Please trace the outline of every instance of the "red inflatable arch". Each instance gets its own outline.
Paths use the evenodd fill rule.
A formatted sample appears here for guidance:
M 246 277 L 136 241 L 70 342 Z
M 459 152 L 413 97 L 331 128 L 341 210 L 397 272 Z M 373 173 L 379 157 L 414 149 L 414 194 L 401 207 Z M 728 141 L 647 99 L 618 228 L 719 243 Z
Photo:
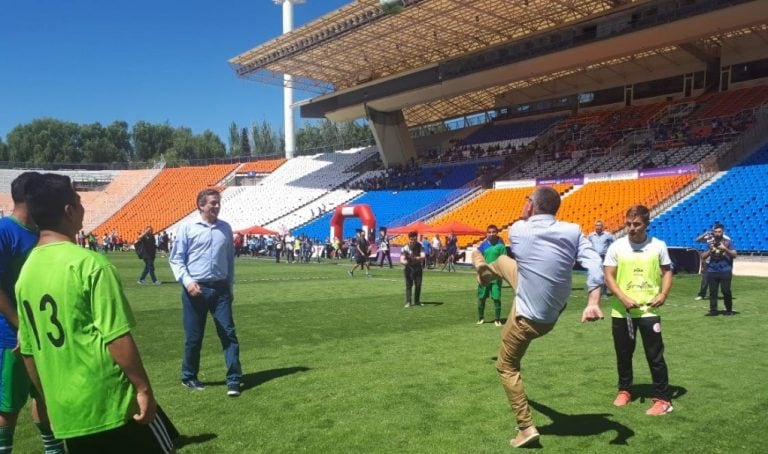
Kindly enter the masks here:
M 337 238 L 343 242 L 343 224 L 345 219 L 351 217 L 356 217 L 360 218 L 367 239 L 372 239 L 374 234 L 376 225 L 376 220 L 370 206 L 366 204 L 361 204 L 357 205 L 337 206 L 331 219 L 330 234 L 331 238 Z

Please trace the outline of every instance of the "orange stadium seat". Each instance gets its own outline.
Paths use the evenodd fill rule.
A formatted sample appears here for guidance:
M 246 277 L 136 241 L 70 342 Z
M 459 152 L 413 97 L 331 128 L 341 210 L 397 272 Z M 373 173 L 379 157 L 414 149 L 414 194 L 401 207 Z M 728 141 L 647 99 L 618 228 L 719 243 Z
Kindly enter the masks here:
M 150 225 L 157 231 L 168 227 L 195 209 L 195 198 L 197 193 L 204 188 L 211 187 L 219 189 L 216 185 L 229 174 L 234 171 L 238 164 L 221 164 L 197 167 L 166 168 L 133 199 L 125 205 L 117 212 L 93 231 L 99 235 L 115 231 L 131 242 L 145 226 Z
M 525 187 L 521 188 L 497 189 L 488 190 L 478 197 L 459 207 L 428 222 L 433 225 L 443 224 L 452 221 L 460 222 L 483 229 L 490 224 L 495 224 L 502 230 L 519 218 L 526 197 L 533 191 L 535 187 Z M 484 237 L 463 235 L 458 237 L 458 246 L 464 248 L 479 241 Z M 553 186 L 560 194 L 564 194 L 573 188 L 573 184 L 559 184 Z
M 271 173 L 287 161 L 284 157 L 279 159 L 262 160 L 244 163 L 237 169 L 237 173 L 243 173 L 254 172 L 258 174 Z
M 575 223 L 581 225 L 583 232 L 588 233 L 592 231 L 596 220 L 600 219 L 604 221 L 606 230 L 614 232 L 623 227 L 626 211 L 631 205 L 642 204 L 651 209 L 679 190 L 693 179 L 693 174 L 664 177 L 598 182 L 591 182 L 572 192 L 564 199 L 558 214 L 558 219 Z

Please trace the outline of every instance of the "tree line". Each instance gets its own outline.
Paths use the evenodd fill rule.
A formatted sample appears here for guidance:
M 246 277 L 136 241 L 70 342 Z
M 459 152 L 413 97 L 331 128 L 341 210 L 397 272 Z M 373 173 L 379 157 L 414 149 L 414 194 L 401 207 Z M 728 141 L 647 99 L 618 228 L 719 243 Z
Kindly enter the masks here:
M 148 162 L 162 158 L 170 162 L 183 162 L 230 157 L 250 157 L 284 155 L 285 145 L 282 131 L 276 130 L 266 121 L 246 127 L 240 127 L 233 121 L 230 126 L 227 146 L 213 131 L 206 130 L 201 134 L 193 134 L 191 129 L 186 127 L 173 127 L 167 124 L 156 124 L 140 121 L 131 126 L 125 121 L 115 121 L 105 127 L 102 123 L 80 124 L 49 118 L 42 118 L 17 126 L 9 132 L 5 142 L 0 136 L 0 161 L 33 164 L 69 163 L 106 164 L 137 162 Z M 324 120 L 317 123 L 307 123 L 296 132 L 296 148 L 299 153 L 337 150 L 372 143 L 373 139 L 369 128 L 364 124 L 353 122 L 339 124 Z

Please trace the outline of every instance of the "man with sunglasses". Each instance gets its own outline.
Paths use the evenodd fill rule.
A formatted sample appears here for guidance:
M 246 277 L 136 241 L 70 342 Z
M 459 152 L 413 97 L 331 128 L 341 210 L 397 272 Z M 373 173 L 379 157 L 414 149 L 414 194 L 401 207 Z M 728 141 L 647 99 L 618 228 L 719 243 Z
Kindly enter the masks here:
M 599 306 L 603 275 L 600 257 L 583 234 L 579 225 L 557 220 L 555 216 L 560 206 L 560 194 L 551 187 L 543 186 L 538 188 L 526 199 L 520 219 L 509 228 L 510 249 L 514 259 L 501 255 L 494 263 L 486 264 L 480 251 L 473 252 L 472 261 L 478 271 L 478 281 L 485 283 L 503 276 L 516 292 L 510 313 L 501 334 L 502 342 L 496 366 L 509 401 L 516 417 L 518 433 L 509 443 L 514 447 L 525 447 L 539 439 L 539 433 L 534 425 L 520 372 L 522 359 L 532 341 L 550 332 L 564 309 L 571 293 L 573 264 L 578 261 L 587 271 L 588 304 L 582 314 L 581 322 L 601 320 L 603 316 Z

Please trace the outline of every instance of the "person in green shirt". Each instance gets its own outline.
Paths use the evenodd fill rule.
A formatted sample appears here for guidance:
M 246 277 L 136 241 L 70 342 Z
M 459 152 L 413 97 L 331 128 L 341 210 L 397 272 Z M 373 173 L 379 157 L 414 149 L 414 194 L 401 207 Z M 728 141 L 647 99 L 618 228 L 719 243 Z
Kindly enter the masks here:
M 175 451 L 166 426 L 171 424 L 159 410 L 137 348 L 130 331 L 135 322 L 116 269 L 104 256 L 76 245 L 75 236 L 82 227 L 84 209 L 69 177 L 56 174 L 43 174 L 27 182 L 25 193 L 29 213 L 40 229 L 39 244 L 32 250 L 18 278 L 15 290 L 19 308 L 19 344 L 29 376 L 46 403 L 54 436 L 65 440 L 68 453 L 89 452 L 121 452 L 166 453 Z
M 0 453 L 8 453 L 12 452 L 15 429 L 20 411 L 32 396 L 30 408 L 32 413 L 32 419 L 40 431 L 46 454 L 64 454 L 64 443 L 53 436 L 43 402 L 38 397 L 26 372 L 23 360 L 18 353 L 18 316 L 15 289 L 15 284 L 22 267 L 29 253 L 38 241 L 37 228 L 28 213 L 25 198 L 25 184 L 39 173 L 35 172 L 23 172 L 11 182 L 11 195 L 14 204 L 12 215 L 0 218 Z
M 477 293 L 478 326 L 484 324 L 484 316 L 486 299 L 490 296 L 494 303 L 495 325 L 502 326 L 501 317 L 501 287 L 502 283 L 501 279 L 495 279 L 486 284 L 478 282 Z M 487 238 L 479 245 L 477 250 L 483 254 L 484 259 L 487 264 L 493 263 L 498 257 L 507 255 L 506 247 L 503 241 L 498 237 L 498 227 L 492 224 L 487 227 Z

